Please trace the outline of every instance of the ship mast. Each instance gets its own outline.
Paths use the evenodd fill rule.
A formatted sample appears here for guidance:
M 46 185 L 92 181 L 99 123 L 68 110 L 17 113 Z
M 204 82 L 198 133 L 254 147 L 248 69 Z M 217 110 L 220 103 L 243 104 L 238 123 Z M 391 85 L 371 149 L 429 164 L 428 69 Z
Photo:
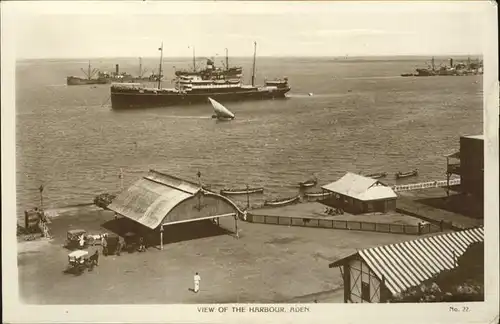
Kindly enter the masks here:
M 432 67 L 432 71 L 436 70 L 435 69 L 435 60 L 433 56 L 432 58 L 432 62 L 431 60 Z
M 143 72 L 142 69 L 142 59 L 143 58 L 139 57 L 139 75 L 137 76 L 142 77 Z
M 194 72 L 196 72 L 196 68 L 195 59 L 196 61 L 195 56 L 195 48 L 193 45 L 193 68 Z
M 161 52 L 159 67 L 158 85 L 158 89 L 161 89 L 162 70 L 162 69 L 163 51 L 163 41 L 159 49 Z
M 88 68 L 88 72 L 87 76 L 90 81 L 91 78 L 91 64 L 89 60 Z
M 228 50 L 229 49 L 225 48 L 226 56 L 226 70 L 229 70 L 229 65 L 228 54 Z
M 254 40 L 254 48 L 253 65 L 252 82 L 252 86 L 254 86 L 255 80 L 255 76 L 256 60 L 256 52 L 257 44 Z

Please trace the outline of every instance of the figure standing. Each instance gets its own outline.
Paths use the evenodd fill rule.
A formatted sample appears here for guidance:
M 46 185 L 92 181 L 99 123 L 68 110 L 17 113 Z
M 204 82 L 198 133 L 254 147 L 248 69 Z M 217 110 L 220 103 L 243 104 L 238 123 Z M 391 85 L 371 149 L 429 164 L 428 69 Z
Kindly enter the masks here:
M 84 247 L 85 240 L 84 235 L 80 235 L 79 240 L 79 246 L 82 250 Z
M 197 271 L 194 277 L 194 292 L 197 293 L 199 292 L 199 289 L 201 278 L 198 273 Z
M 101 243 L 103 251 L 103 255 L 106 256 L 108 255 L 108 245 L 106 237 L 106 235 L 103 235 L 101 241 Z

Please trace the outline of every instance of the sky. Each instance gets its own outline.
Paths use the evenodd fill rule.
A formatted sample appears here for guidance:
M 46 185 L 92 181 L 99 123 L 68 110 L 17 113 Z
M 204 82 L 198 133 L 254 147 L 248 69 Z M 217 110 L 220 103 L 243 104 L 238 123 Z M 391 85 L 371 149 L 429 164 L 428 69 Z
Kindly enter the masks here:
M 115 2 L 83 3 L 47 3 L 40 5 L 18 2 L 16 8 L 7 6 L 11 18 L 6 26 L 13 32 L 17 59 L 46 58 L 135 57 L 158 57 L 158 47 L 164 42 L 164 57 L 190 56 L 194 45 L 197 56 L 224 55 L 224 49 L 228 48 L 231 56 L 253 56 L 253 42 L 257 41 L 258 56 L 313 56 L 444 55 L 480 55 L 483 51 L 485 23 L 484 10 L 495 9 L 487 3 L 447 2 L 385 3 L 297 2 L 182 2 L 174 3 L 148 1 L 144 2 L 119 3 Z

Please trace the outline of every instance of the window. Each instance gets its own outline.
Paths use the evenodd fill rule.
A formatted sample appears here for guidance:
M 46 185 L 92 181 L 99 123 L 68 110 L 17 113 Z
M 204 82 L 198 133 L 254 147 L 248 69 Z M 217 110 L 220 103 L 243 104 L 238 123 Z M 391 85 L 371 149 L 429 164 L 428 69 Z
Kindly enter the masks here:
M 369 283 L 363 282 L 361 282 L 361 297 L 363 301 L 367 301 L 370 302 L 370 290 Z

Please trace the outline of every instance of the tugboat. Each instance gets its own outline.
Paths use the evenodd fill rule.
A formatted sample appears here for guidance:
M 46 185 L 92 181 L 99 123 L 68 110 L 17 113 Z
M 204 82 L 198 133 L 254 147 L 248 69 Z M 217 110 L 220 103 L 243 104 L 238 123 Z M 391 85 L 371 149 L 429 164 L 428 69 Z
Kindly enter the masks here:
M 161 79 L 158 79 L 158 88 L 150 88 L 137 83 L 111 84 L 111 101 L 113 109 L 145 108 L 178 105 L 186 105 L 207 102 L 209 97 L 219 102 L 247 100 L 285 98 L 285 94 L 290 90 L 287 78 L 265 82 L 264 86 L 255 86 L 255 69 L 256 43 L 254 43 L 254 55 L 252 81 L 252 85 L 243 85 L 241 78 L 242 67 L 229 68 L 227 64 L 225 70 L 217 69 L 214 65 L 212 60 L 207 60 L 207 67 L 201 71 L 196 71 L 195 65 L 192 71 L 180 71 L 176 72 L 175 89 L 166 89 L 161 87 Z M 163 45 L 159 48 L 161 52 L 159 70 L 162 76 Z

